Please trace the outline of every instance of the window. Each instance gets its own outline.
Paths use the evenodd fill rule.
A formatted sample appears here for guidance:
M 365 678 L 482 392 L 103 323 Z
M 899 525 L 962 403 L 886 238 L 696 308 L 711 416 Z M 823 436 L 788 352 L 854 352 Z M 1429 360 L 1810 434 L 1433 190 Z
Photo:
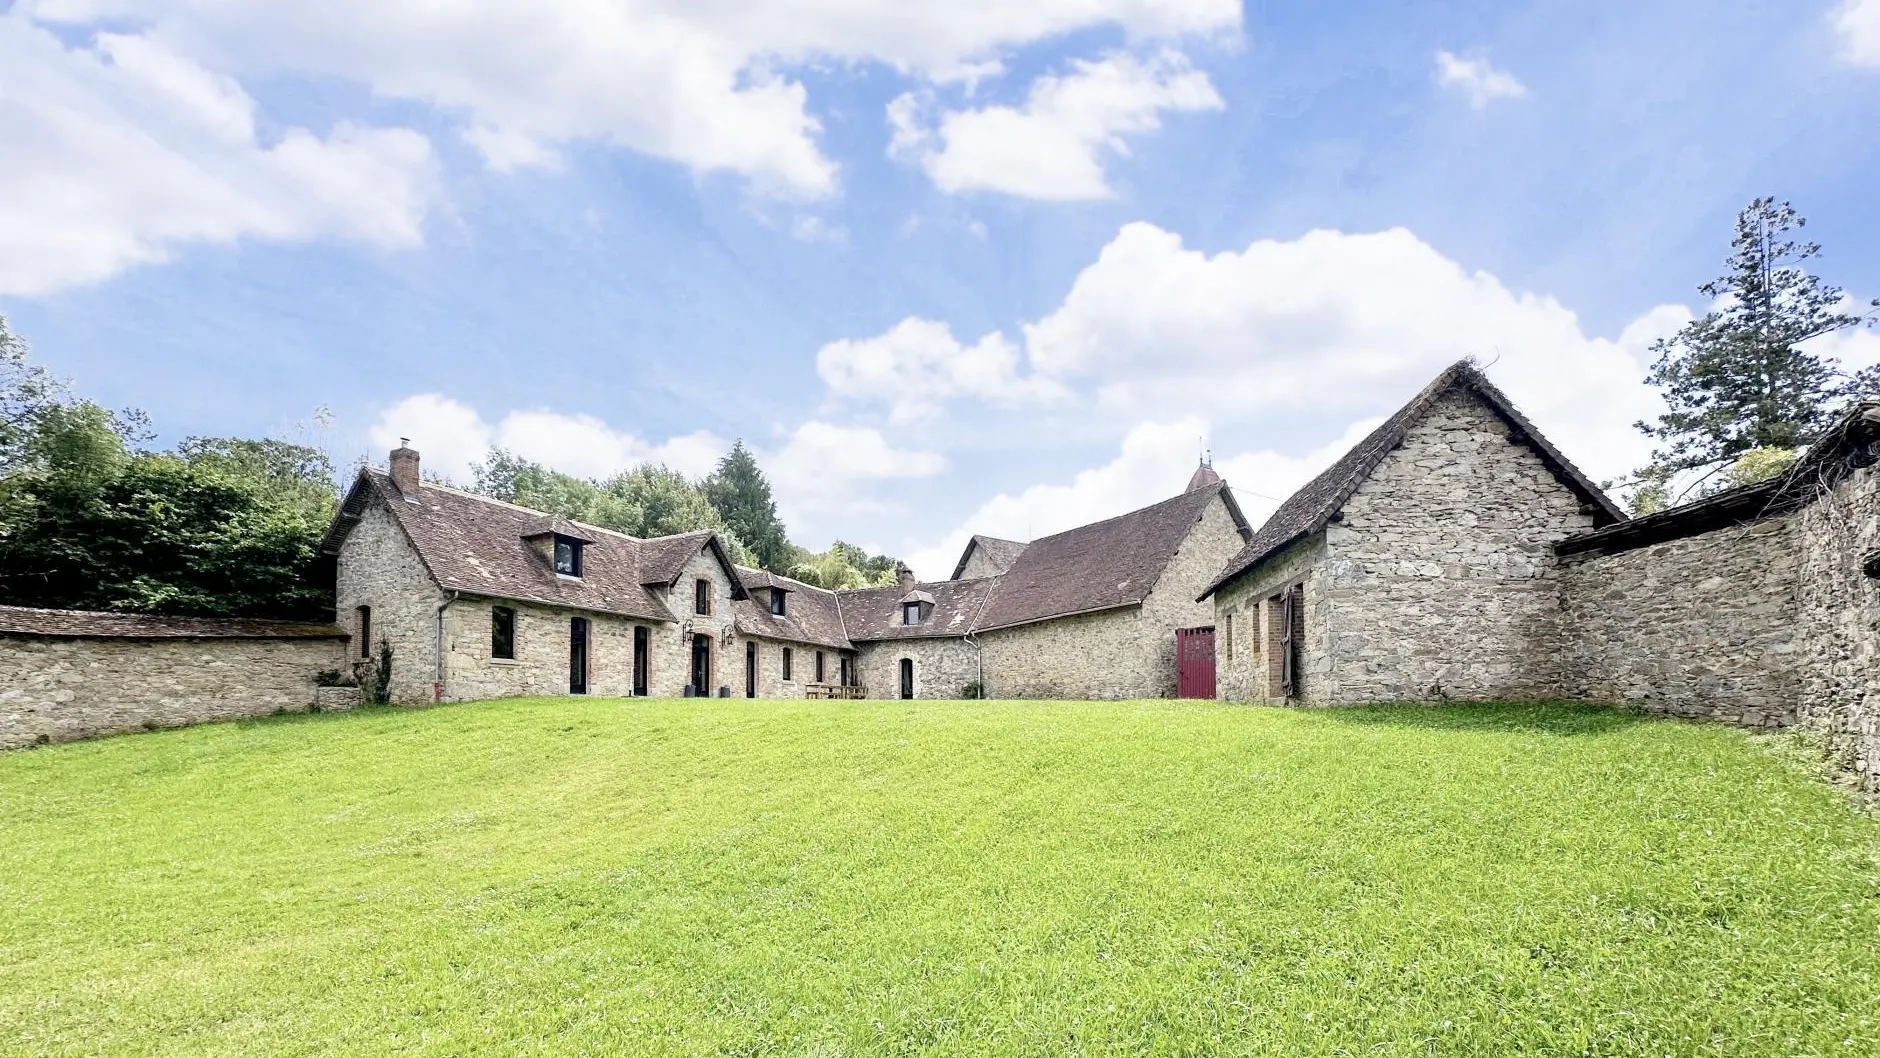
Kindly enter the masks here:
M 1234 616 L 1231 612 L 1225 615 L 1223 638 L 1223 655 L 1231 660 L 1233 653 Z
M 705 578 L 695 579 L 694 602 L 694 613 L 701 615 L 710 615 L 712 611 L 712 582 Z
M 825 657 L 822 651 L 815 652 L 815 682 L 820 683 L 824 682 L 825 676 Z
M 554 566 L 558 574 L 576 577 L 582 576 L 582 542 L 558 535 L 554 539 Z
M 793 650 L 785 646 L 782 650 L 782 680 L 787 681 L 793 681 Z
M 915 626 L 921 624 L 921 604 L 917 602 L 909 602 L 904 604 L 904 625 Z
M 497 659 L 514 660 L 515 609 L 504 606 L 493 606 L 491 612 L 492 619 L 491 640 L 491 657 Z
M 369 659 L 372 655 L 371 628 L 371 606 L 361 605 L 356 608 L 356 625 L 359 642 L 359 657 Z
M 770 612 L 777 616 L 786 616 L 787 598 L 787 592 L 773 588 L 770 593 Z

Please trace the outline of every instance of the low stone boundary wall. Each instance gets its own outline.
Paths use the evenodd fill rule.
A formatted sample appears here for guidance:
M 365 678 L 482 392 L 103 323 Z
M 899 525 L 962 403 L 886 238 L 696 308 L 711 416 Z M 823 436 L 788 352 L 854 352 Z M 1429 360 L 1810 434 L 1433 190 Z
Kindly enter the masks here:
M 342 666 L 348 634 L 338 626 L 243 619 L 175 618 L 0 607 L 0 749 L 309 709 L 319 693 L 346 692 L 333 697 L 357 700 L 356 688 L 315 689 L 316 674 Z

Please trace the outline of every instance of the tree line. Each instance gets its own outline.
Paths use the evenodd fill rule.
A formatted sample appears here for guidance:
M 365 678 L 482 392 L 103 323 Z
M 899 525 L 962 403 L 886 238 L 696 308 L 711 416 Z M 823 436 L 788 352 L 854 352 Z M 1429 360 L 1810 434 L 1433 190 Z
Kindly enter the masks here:
M 73 395 L 68 384 L 31 360 L 28 348 L 0 316 L 0 604 L 141 613 L 321 618 L 331 615 L 333 578 L 320 546 L 341 498 L 333 460 L 320 446 L 275 438 L 190 437 L 166 451 L 152 448 L 150 422 L 140 411 L 114 411 Z M 720 532 L 738 561 L 832 589 L 892 583 L 897 560 L 840 542 L 819 553 L 790 542 L 766 480 L 750 450 L 739 440 L 706 479 L 696 482 L 662 465 L 642 465 L 600 481 L 573 477 L 497 449 L 475 468 L 474 491 L 638 536 L 655 536 L 706 529 Z

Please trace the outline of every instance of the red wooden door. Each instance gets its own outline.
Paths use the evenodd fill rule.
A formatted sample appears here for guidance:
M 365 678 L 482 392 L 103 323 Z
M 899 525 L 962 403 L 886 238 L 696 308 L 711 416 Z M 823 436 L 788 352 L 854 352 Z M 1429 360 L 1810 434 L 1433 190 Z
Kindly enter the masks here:
M 1216 659 L 1213 627 L 1176 630 L 1178 663 L 1178 698 L 1214 698 L 1216 694 Z

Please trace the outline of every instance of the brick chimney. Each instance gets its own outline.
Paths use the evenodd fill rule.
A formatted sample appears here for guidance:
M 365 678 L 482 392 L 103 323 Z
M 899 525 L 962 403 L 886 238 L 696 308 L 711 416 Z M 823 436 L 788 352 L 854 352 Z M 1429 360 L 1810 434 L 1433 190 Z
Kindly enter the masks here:
M 916 577 L 908 566 L 903 563 L 896 566 L 897 588 L 903 594 L 913 591 L 917 585 Z
M 401 438 L 400 447 L 391 451 L 389 459 L 389 474 L 394 484 L 405 498 L 415 498 L 420 486 L 420 457 L 418 452 L 409 447 L 409 438 Z

